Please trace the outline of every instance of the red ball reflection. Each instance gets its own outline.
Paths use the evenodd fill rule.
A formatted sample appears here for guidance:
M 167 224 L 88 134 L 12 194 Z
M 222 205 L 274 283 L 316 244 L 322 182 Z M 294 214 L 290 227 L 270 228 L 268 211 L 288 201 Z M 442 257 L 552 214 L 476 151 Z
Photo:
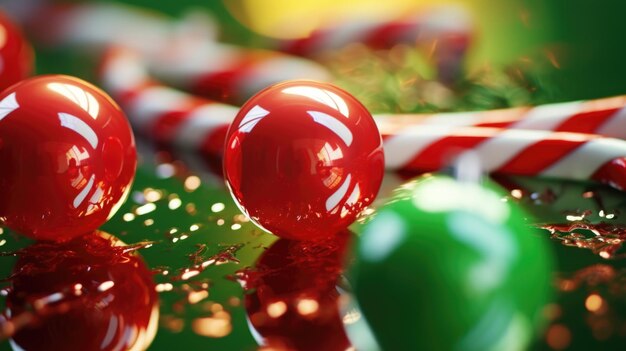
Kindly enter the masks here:
M 0 12 L 0 91 L 12 85 L 29 76 L 33 69 L 34 57 L 32 48 L 23 36 L 21 31 L 8 19 L 4 13 Z
M 92 85 L 80 79 L 67 76 L 53 75 L 32 78 L 18 83 L 0 94 L 0 176 L 0 221 L 20 233 L 40 240 L 64 240 L 95 230 L 113 215 L 127 194 L 135 174 L 136 160 L 135 142 L 129 125 L 122 111 L 108 95 Z
M 35 350 L 145 350 L 154 338 L 158 322 L 158 299 L 151 273 L 138 255 L 131 253 L 114 238 L 107 238 L 106 234 L 98 232 L 91 235 L 85 235 L 63 244 L 39 243 L 23 250 L 14 269 L 11 290 L 7 298 L 7 314 L 10 320 L 20 321 L 30 316 L 31 323 L 19 328 L 11 339 L 16 349 Z
M 343 232 L 332 240 L 321 242 L 307 242 L 279 239 L 258 259 L 255 270 L 245 273 L 245 289 L 252 291 L 245 296 L 245 303 L 251 329 L 259 344 L 282 350 L 331 350 L 343 351 L 349 349 L 350 343 L 345 333 L 338 306 L 339 294 L 336 287 L 337 281 L 343 270 L 343 261 L 350 233 Z
M 306 81 L 289 81 L 265 89 L 252 98 L 244 105 L 231 125 L 226 139 L 224 161 L 224 175 L 235 200 L 246 214 L 257 224 L 274 234 L 287 239 L 311 239 L 334 234 L 348 227 L 362 210 L 373 201 L 381 184 L 384 168 L 384 160 L 381 138 L 373 119 L 364 106 L 348 93 L 329 84 Z

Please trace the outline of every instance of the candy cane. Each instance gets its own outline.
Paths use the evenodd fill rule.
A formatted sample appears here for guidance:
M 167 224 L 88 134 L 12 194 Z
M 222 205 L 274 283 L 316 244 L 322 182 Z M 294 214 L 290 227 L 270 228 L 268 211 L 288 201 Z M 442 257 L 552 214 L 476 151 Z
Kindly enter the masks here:
M 168 84 L 199 95 L 225 102 L 241 103 L 258 91 L 267 86 L 284 80 L 297 79 L 329 80 L 333 77 L 326 68 L 309 60 L 266 50 L 252 50 L 215 42 L 215 24 L 210 20 L 197 15 L 178 23 L 163 17 L 137 10 L 133 7 L 110 4 L 82 4 L 62 7 L 52 5 L 46 6 L 39 16 L 41 20 L 35 20 L 34 31 L 46 41 L 58 46 L 63 45 L 101 49 L 110 45 L 123 46 L 134 49 L 141 53 L 151 73 Z M 398 43 L 420 43 L 435 47 L 434 57 L 443 72 L 454 73 L 468 46 L 471 38 L 471 25 L 464 10 L 457 7 L 443 6 L 430 11 L 423 11 L 398 19 L 376 23 L 363 23 L 349 22 L 314 34 L 309 38 L 288 45 L 303 49 L 320 51 L 358 41 L 377 48 L 389 48 Z M 294 52 L 283 43 L 277 47 Z
M 103 85 L 116 99 L 126 111 L 135 130 L 160 143 L 173 145 L 177 147 L 199 150 L 212 155 L 221 156 L 224 138 L 230 123 L 238 111 L 237 107 L 195 97 L 166 86 L 160 85 L 149 77 L 144 64 L 140 56 L 134 52 L 123 48 L 116 48 L 111 50 L 105 55 L 100 71 Z
M 96 5 L 90 4 L 71 7 L 58 15 L 63 24 L 59 29 L 58 39 L 67 44 L 101 46 L 120 43 L 137 51 L 149 69 L 169 82 L 196 92 L 202 91 L 221 100 L 240 101 L 272 83 L 297 77 L 321 80 L 329 79 L 329 73 L 312 62 L 267 51 L 252 51 L 222 44 L 217 44 L 207 38 L 211 37 L 209 24 L 200 25 L 202 34 L 195 39 L 189 39 L 185 31 L 176 30 L 183 24 L 177 26 L 166 20 L 124 7 L 112 5 Z M 505 128 L 530 129 L 591 133 L 626 139 L 626 96 L 606 99 L 561 103 L 540 106 L 481 112 L 472 112 L 426 115 L 421 114 L 391 115 L 382 114 L 375 117 L 384 133 L 393 133 L 393 128 L 400 130 L 414 124 L 452 124 L 462 126 L 483 126 Z M 141 23 L 155 36 L 154 40 L 145 40 L 143 34 L 129 30 L 128 23 Z M 230 113 L 232 109 L 227 107 L 223 113 Z M 121 35 L 126 30 L 129 35 Z
M 474 126 L 519 129 L 546 130 L 595 134 L 622 139 L 626 139 L 626 96 L 612 98 L 542 105 L 535 107 L 525 107 L 486 111 L 426 114 L 379 114 L 374 116 L 382 135 L 392 135 L 414 125 Z M 150 85 L 144 81 L 149 80 L 147 70 L 141 56 L 131 54 L 128 50 L 122 55 L 123 50 L 117 49 L 117 61 L 123 59 L 123 63 L 110 68 L 110 72 L 106 75 L 110 81 L 124 79 L 128 80 L 134 75 L 128 71 L 140 72 L 145 85 Z M 214 118 L 222 120 L 226 123 L 233 119 L 238 107 L 216 103 L 212 101 L 200 99 L 163 86 L 152 90 L 167 91 L 166 95 L 176 96 L 179 103 L 173 105 L 172 110 L 180 110 L 182 105 L 191 108 L 202 103 L 223 107 L 221 114 L 214 114 Z M 110 87 L 116 96 L 118 87 Z M 109 57 L 113 60 L 116 55 L 112 53 Z M 196 148 L 191 143 L 187 143 L 189 147 Z M 181 146 L 186 145 L 185 141 L 181 140 Z M 117 85 L 130 85 L 126 83 Z
M 419 172 L 425 172 L 439 170 L 451 161 L 450 158 L 465 150 L 471 150 L 479 156 L 484 172 L 518 175 L 524 175 L 585 181 L 590 180 L 601 182 L 619 189 L 626 189 L 626 141 L 589 134 L 478 127 L 432 126 L 421 125 L 406 129 L 402 132 L 387 136 L 384 143 L 385 153 L 385 165 L 388 170 Z
M 192 93 L 226 102 L 243 102 L 261 89 L 281 81 L 295 79 L 308 79 L 328 82 L 331 78 L 331 74 L 319 64 L 305 59 L 265 50 L 257 50 L 245 49 L 230 45 L 206 42 L 201 45 L 191 45 L 187 49 L 169 50 L 167 54 L 153 55 L 146 58 L 146 62 L 151 72 L 168 83 Z
M 464 51 L 470 43 L 472 34 L 472 24 L 466 11 L 458 6 L 442 6 L 426 11 L 422 10 L 406 16 L 385 21 L 364 21 L 346 20 L 339 24 L 314 31 L 308 36 L 301 39 L 281 41 L 275 44 L 278 49 L 292 54 L 304 56 L 314 56 L 324 51 L 340 49 L 352 43 L 359 43 L 377 49 L 388 49 L 399 43 L 429 45 L 455 46 L 457 50 Z
M 167 46 L 167 54 L 150 55 L 146 57 L 149 69 L 159 78 L 170 84 L 192 93 L 226 102 L 242 102 L 264 87 L 280 81 L 295 79 L 309 79 L 327 81 L 331 79 L 331 74 L 323 67 L 311 61 L 263 50 L 246 50 L 233 46 L 206 42 L 201 44 L 189 45 L 185 48 L 178 47 L 174 50 Z M 296 55 L 307 56 L 327 50 L 340 48 L 352 42 L 359 42 L 375 48 L 390 48 L 399 43 L 420 43 L 435 47 L 433 54 L 436 62 L 441 67 L 442 78 L 458 73 L 460 63 L 471 39 L 471 26 L 464 11 L 457 7 L 446 6 L 425 13 L 422 11 L 415 15 L 378 23 L 349 21 L 337 26 L 314 33 L 308 38 L 275 44 L 278 49 Z
M 497 173 L 599 181 L 621 189 L 626 188 L 626 161 L 626 141 L 589 134 L 480 127 L 465 127 L 454 124 L 420 123 L 399 129 L 383 124 L 384 119 L 380 116 L 377 120 L 384 139 L 386 169 L 394 171 L 424 172 L 440 170 L 452 157 L 462 150 L 473 150 L 481 157 L 483 169 L 488 172 Z M 221 156 L 223 139 L 229 124 L 238 111 L 236 107 L 197 98 L 170 88 L 159 85 L 149 79 L 140 58 L 127 51 L 117 50 L 110 53 L 104 63 L 102 73 L 104 85 L 125 107 L 135 128 L 159 141 L 193 149 L 199 149 L 212 156 Z M 440 119 L 450 119 L 448 114 Z

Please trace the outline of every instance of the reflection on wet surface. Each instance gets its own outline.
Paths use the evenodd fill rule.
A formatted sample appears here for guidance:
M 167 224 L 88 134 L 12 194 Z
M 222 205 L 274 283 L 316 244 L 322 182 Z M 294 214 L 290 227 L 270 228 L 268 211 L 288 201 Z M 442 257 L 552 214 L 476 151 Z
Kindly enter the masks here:
M 9 338 L 14 349 L 35 350 L 141 350 L 147 348 L 153 340 L 157 330 L 159 311 L 158 300 L 151 273 L 136 252 L 138 247 L 127 247 L 116 238 L 102 232 L 83 236 L 62 244 L 39 243 L 29 246 L 15 253 L 19 258 L 9 279 L 10 284 L 6 291 L 6 308 L 1 325 L 2 335 Z
M 338 306 L 339 294 L 336 286 L 343 269 L 346 251 L 349 244 L 351 232 L 344 232 L 335 238 L 318 242 L 302 242 L 280 239 L 264 252 L 255 263 L 255 268 L 239 271 L 236 276 L 245 291 L 244 299 L 247 317 L 252 333 L 259 344 L 270 348 L 296 350 L 346 350 L 350 348 L 350 343 L 345 333 Z

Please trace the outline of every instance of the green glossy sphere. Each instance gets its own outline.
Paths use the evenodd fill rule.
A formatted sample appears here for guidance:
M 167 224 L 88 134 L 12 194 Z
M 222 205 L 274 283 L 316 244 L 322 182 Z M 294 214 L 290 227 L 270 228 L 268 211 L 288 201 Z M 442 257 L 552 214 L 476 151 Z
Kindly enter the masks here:
M 539 236 L 524 220 L 525 214 L 514 204 L 502 200 L 502 193 L 492 184 L 461 183 L 447 177 L 429 176 L 404 186 L 393 200 L 379 210 L 374 219 L 363 228 L 362 235 L 356 247 L 356 261 L 350 272 L 350 278 L 357 302 L 380 347 L 385 350 L 455 350 L 459 351 L 512 350 L 524 350 L 543 326 L 543 308 L 549 302 L 552 292 L 551 276 L 553 261 L 547 238 Z

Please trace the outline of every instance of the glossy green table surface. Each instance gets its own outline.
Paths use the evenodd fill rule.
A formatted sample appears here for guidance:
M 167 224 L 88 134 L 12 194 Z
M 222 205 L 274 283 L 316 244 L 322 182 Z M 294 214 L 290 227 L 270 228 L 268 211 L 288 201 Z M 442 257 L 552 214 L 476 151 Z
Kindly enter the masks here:
M 129 243 L 150 241 L 154 244 L 139 251 L 149 265 L 156 272 L 155 279 L 161 290 L 161 311 L 160 328 L 150 350 L 190 349 L 250 350 L 258 347 L 247 326 L 245 310 L 242 306 L 243 289 L 231 276 L 237 271 L 253 265 L 257 258 L 276 238 L 257 229 L 242 216 L 219 179 L 204 172 L 196 173 L 188 169 L 179 161 L 164 163 L 155 162 L 155 153 L 143 151 L 133 191 L 128 201 L 102 229 Z M 550 324 L 547 337 L 552 345 L 566 342 L 572 350 L 601 349 L 617 349 L 625 336 L 626 282 L 624 275 L 625 262 L 619 252 L 620 227 L 625 219 L 619 214 L 626 211 L 626 198 L 622 193 L 606 188 L 585 184 L 533 179 L 506 179 L 509 184 L 513 182 L 526 192 L 513 191 L 510 201 L 522 195 L 521 204 L 537 218 L 528 223 L 582 223 L 576 219 L 583 215 L 589 223 L 606 222 L 616 226 L 610 235 L 600 236 L 586 230 L 578 230 L 575 236 L 554 235 L 549 244 L 556 256 L 554 282 L 557 292 L 555 302 L 547 307 L 546 311 Z M 9 252 L 30 243 L 4 229 L 1 251 Z M 186 280 L 177 279 L 186 268 L 194 269 L 200 263 L 209 261 L 211 257 L 218 258 L 198 274 Z M 388 190 L 403 183 L 394 175 L 388 174 L 379 201 L 383 202 Z M 13 257 L 0 257 L 0 275 L 5 277 L 11 272 Z M 215 311 L 227 311 L 218 315 L 221 320 L 217 329 L 205 326 L 215 322 Z M 532 349 L 548 349 L 545 336 Z M 8 342 L 1 342 L 0 349 L 9 349 Z M 546 239 L 551 236 L 549 231 L 543 230 Z M 613 245 L 607 244 L 608 238 L 613 238 Z M 155 205 L 145 207 L 146 200 Z

